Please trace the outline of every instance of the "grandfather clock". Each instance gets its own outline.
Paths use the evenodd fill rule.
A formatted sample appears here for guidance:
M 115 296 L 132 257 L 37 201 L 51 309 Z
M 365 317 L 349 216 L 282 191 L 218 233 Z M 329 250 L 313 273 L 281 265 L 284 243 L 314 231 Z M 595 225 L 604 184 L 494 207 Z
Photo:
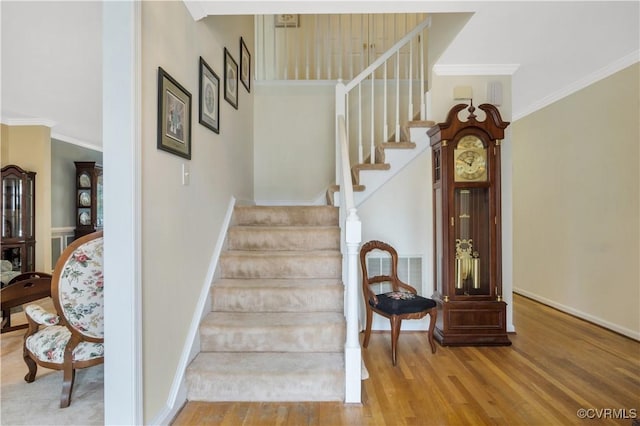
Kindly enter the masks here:
M 498 108 L 488 103 L 478 106 L 487 117 L 481 122 L 475 114 L 476 110 L 471 100 L 470 105 L 462 104 L 455 105 L 449 112 L 445 122 L 437 124 L 428 131 L 432 152 L 434 223 L 434 276 L 436 288 L 433 298 L 437 301 L 439 312 L 434 335 L 440 344 L 455 346 L 489 346 L 510 345 L 506 330 L 506 304 L 502 298 L 501 253 L 500 143 L 504 136 L 504 130 L 510 123 L 502 121 Z M 459 115 L 467 115 L 466 120 L 460 119 Z

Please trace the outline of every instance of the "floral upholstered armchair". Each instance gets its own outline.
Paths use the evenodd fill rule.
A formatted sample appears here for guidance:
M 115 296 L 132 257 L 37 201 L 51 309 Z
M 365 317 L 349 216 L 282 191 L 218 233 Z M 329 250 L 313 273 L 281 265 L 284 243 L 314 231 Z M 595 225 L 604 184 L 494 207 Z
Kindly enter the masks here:
M 29 370 L 24 379 L 29 383 L 35 380 L 38 365 L 49 369 L 63 370 L 63 383 L 60 404 L 60 408 L 69 407 L 76 369 L 89 367 L 103 363 L 104 359 L 103 308 L 103 239 L 102 230 L 77 239 L 65 249 L 55 266 L 51 286 L 51 294 L 57 314 L 50 313 L 37 305 L 29 305 L 24 308 L 30 326 L 24 338 L 23 356 Z

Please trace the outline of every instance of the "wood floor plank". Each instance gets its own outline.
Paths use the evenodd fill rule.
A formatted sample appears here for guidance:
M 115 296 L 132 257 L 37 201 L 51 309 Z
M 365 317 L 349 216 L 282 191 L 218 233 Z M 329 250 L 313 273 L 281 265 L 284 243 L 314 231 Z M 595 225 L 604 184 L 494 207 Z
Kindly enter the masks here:
M 640 343 L 515 294 L 514 299 L 514 323 L 518 333 L 509 336 L 514 345 L 507 347 L 438 347 L 436 354 L 431 354 L 425 332 L 402 332 L 399 341 L 397 367 L 392 367 L 389 332 L 372 333 L 369 347 L 363 350 L 363 356 L 370 378 L 363 381 L 362 396 L 363 404 L 345 404 L 332 402 L 276 403 L 251 402 L 213 403 L 188 402 L 172 423 L 177 426 L 238 424 L 255 426 L 262 425 L 360 425 L 364 426 L 429 425 L 520 425 L 586 424 L 576 413 L 580 408 L 622 410 L 629 414 L 633 408 L 640 416 Z M 591 423 L 601 425 L 631 425 L 631 419 L 596 419 Z

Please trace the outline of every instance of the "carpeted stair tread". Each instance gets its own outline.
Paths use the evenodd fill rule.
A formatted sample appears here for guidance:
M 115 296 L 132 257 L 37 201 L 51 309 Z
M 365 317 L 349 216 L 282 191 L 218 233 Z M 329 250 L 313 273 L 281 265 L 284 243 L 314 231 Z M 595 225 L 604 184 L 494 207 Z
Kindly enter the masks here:
M 311 279 L 223 279 L 215 282 L 211 289 L 212 299 L 212 311 L 223 312 L 245 312 L 249 311 L 268 312 L 343 312 L 343 301 L 344 287 L 339 279 Z
M 295 313 L 259 313 L 211 312 L 203 320 L 200 327 L 200 338 L 201 352 L 237 352 L 241 351 L 254 352 L 339 352 L 343 349 L 346 336 L 344 314 L 337 312 Z
M 320 278 L 337 278 L 341 276 L 342 257 L 339 251 L 334 250 L 328 251 L 321 250 L 311 251 L 237 251 L 228 251 L 220 256 L 220 264 L 221 278 L 303 278 L 307 277 Z
M 276 227 L 270 226 L 255 226 L 246 225 L 242 226 L 235 226 L 229 229 L 228 238 L 228 250 L 325 250 L 329 249 L 336 250 L 340 249 L 340 229 L 336 226 L 280 226 Z
M 188 399 L 200 401 L 342 401 L 344 397 L 344 358 L 342 353 L 221 353 L 199 353 L 187 370 Z
M 200 352 L 187 369 L 188 400 L 196 401 L 344 401 L 344 345 L 346 333 L 338 209 L 331 206 L 237 206 L 234 210 L 224 249 L 219 258 L 217 277 L 211 288 L 211 311 L 205 315 L 199 326 Z
M 232 219 L 232 225 L 255 225 L 278 226 L 338 226 L 339 213 L 337 208 L 332 206 L 235 206 L 234 213 Z
M 317 278 L 288 279 L 269 278 L 265 279 L 220 279 L 214 283 L 211 290 L 226 288 L 236 289 L 240 288 L 251 289 L 269 288 L 274 289 L 294 289 L 303 288 L 318 289 L 324 287 L 332 287 L 337 286 L 342 288 L 343 286 L 340 280 L 328 278 Z
M 330 312 L 320 312 L 307 315 L 302 315 L 295 313 L 275 312 L 277 313 L 249 312 L 238 313 L 232 312 L 211 312 L 206 315 L 201 324 L 201 328 L 205 328 L 214 326 L 232 328 L 273 327 L 289 327 L 315 325 L 333 323 L 344 324 L 344 316 L 342 313 Z

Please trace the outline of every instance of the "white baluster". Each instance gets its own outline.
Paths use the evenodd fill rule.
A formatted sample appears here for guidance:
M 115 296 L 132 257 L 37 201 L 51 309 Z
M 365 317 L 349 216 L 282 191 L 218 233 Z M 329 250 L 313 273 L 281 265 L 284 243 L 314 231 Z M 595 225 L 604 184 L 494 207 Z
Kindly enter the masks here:
M 420 57 L 420 120 L 425 120 L 426 118 L 425 90 L 425 84 L 424 71 L 425 67 L 424 62 L 424 31 L 419 35 Z
M 331 35 L 331 15 L 327 15 L 326 20 L 326 38 L 325 45 L 326 51 L 325 58 L 327 61 L 327 79 L 332 80 L 332 62 L 331 58 L 332 54 L 331 38 L 330 33 Z
M 358 85 L 358 164 L 363 164 L 363 146 L 362 123 L 362 91 L 361 82 Z
M 409 55 L 408 76 L 408 80 L 409 84 L 408 89 L 408 101 L 407 120 L 412 122 L 413 116 L 413 95 L 412 91 L 413 83 L 412 79 L 413 77 L 413 38 L 409 42 Z
M 382 141 L 387 143 L 388 139 L 388 125 L 387 104 L 388 100 L 387 91 L 387 81 L 388 83 L 387 74 L 387 60 L 384 64 L 383 77 L 384 85 L 383 102 L 383 137 Z
M 320 64 L 320 47 L 321 45 L 319 33 L 319 17 L 316 13 L 315 18 L 315 41 L 316 63 L 316 79 L 321 79 Z
M 294 46 L 293 45 L 294 51 L 294 76 L 295 80 L 299 80 L 299 62 L 298 57 L 299 55 L 300 37 L 296 35 L 298 34 L 294 34 L 293 42 Z M 288 30 L 291 31 L 295 31 L 293 30 Z M 298 33 L 297 30 L 296 33 Z
M 285 23 L 285 27 L 282 30 L 284 37 L 284 80 L 288 80 L 289 57 L 288 44 L 288 37 L 289 33 L 288 28 Z
M 395 102 L 396 100 L 395 111 L 396 111 L 395 118 L 395 142 L 400 142 L 400 106 L 399 108 L 400 100 L 400 48 L 396 53 L 396 97 Z
M 306 80 L 310 80 L 310 55 L 311 45 L 310 47 L 311 42 L 311 38 L 308 31 L 306 29 L 303 33 L 305 38 L 305 43 L 304 41 L 305 49 L 305 76 Z
M 374 127 L 375 121 L 374 117 L 375 109 L 375 104 L 374 90 L 375 82 L 375 70 L 371 75 L 371 92 L 370 109 L 371 107 L 370 120 L 370 163 L 373 164 L 375 163 L 375 125 Z

